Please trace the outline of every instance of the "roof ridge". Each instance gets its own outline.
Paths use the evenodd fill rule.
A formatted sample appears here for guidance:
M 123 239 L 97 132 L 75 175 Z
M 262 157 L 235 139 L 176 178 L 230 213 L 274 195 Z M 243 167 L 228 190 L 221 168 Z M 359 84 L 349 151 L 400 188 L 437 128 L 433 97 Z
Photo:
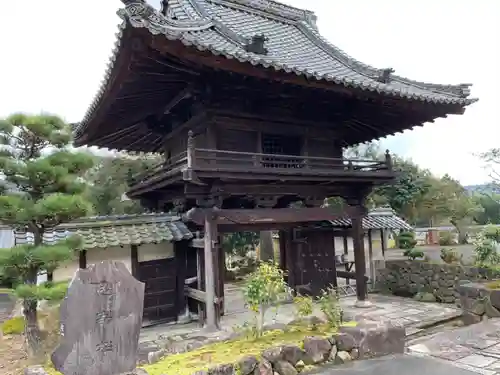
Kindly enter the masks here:
M 314 26 L 317 18 L 314 12 L 304 9 L 294 7 L 275 0 L 206 0 L 211 2 L 226 6 L 237 5 L 257 10 L 265 13 L 269 15 L 294 21 L 304 21 Z

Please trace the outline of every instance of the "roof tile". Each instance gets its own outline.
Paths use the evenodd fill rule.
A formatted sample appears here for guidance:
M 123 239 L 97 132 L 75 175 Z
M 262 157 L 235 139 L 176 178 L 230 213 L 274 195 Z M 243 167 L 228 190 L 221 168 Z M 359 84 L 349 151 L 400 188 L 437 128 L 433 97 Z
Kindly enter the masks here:
M 114 246 L 137 245 L 167 241 L 169 242 L 192 239 L 193 235 L 179 217 L 171 216 L 163 214 L 149 214 L 145 215 L 134 215 L 110 216 L 89 218 L 69 223 L 63 224 L 44 234 L 44 242 L 47 244 L 53 244 L 70 236 L 75 234 L 81 236 L 84 249 L 103 248 Z M 17 245 L 29 243 L 33 243 L 33 234 L 28 232 L 18 230 L 15 234 L 15 240 Z

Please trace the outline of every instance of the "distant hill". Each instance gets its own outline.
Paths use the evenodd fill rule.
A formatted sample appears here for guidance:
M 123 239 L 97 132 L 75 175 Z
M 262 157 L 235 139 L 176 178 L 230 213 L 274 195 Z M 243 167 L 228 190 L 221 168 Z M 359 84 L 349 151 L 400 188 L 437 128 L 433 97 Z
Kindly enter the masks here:
M 464 186 L 464 187 L 468 192 L 473 193 L 481 193 L 490 194 L 494 193 L 496 194 L 500 194 L 500 186 L 496 184 L 490 183 L 486 184 L 472 185 Z

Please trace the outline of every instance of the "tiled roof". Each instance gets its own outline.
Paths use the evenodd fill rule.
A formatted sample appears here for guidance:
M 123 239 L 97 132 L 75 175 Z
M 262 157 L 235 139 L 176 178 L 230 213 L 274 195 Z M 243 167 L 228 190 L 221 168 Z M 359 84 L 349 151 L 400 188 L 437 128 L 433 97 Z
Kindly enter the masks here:
M 104 248 L 112 246 L 130 245 L 132 244 L 136 245 L 161 242 L 166 241 L 170 242 L 191 239 L 193 235 L 179 217 L 163 214 L 147 214 L 141 215 L 103 216 L 83 219 L 78 221 L 62 224 L 51 231 L 44 234 L 44 242 L 47 244 L 53 244 L 74 234 L 80 235 L 83 241 L 83 249 L 100 248 Z M 15 236 L 16 244 L 33 243 L 33 238 L 32 233 L 21 231 L 16 231 Z
M 323 80 L 348 87 L 352 87 L 384 94 L 429 102 L 467 105 L 477 100 L 468 98 L 471 84 L 443 85 L 424 83 L 393 75 L 391 69 L 377 69 L 354 59 L 322 37 L 316 26 L 316 16 L 312 12 L 295 8 L 270 0 L 169 0 L 166 15 L 150 6 L 143 0 L 121 0 L 127 5 L 117 13 L 124 21 L 121 26 L 114 52 L 100 90 L 81 124 L 86 123 L 96 108 L 107 87 L 108 82 L 123 39 L 123 30 L 129 25 L 138 28 L 145 28 L 155 35 L 162 34 L 168 39 L 181 41 L 184 45 L 194 47 L 201 51 L 209 51 L 214 54 L 264 67 L 305 76 L 310 79 Z M 247 46 L 254 36 L 263 35 L 266 39 L 264 44 L 267 54 L 258 54 L 247 51 Z M 380 79 L 388 73 L 388 80 Z
M 396 215 L 392 209 L 383 207 L 372 210 L 364 217 L 362 223 L 364 229 L 382 229 L 405 230 L 413 230 L 412 226 L 405 222 L 403 219 Z M 339 220 L 331 221 L 331 225 L 338 227 L 348 227 L 352 225 L 350 219 L 337 219 Z

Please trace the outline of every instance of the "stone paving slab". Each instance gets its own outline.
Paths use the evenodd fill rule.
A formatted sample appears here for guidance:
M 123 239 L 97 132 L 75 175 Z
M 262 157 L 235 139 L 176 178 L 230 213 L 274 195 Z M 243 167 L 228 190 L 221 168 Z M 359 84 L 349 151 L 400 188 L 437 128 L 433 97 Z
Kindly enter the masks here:
M 429 337 L 414 341 L 408 348 L 408 352 L 413 355 L 438 358 L 447 361 L 454 366 L 461 368 L 465 368 L 480 374 L 489 375 L 500 374 L 500 317 L 470 326 L 458 328 L 449 331 L 437 333 Z

